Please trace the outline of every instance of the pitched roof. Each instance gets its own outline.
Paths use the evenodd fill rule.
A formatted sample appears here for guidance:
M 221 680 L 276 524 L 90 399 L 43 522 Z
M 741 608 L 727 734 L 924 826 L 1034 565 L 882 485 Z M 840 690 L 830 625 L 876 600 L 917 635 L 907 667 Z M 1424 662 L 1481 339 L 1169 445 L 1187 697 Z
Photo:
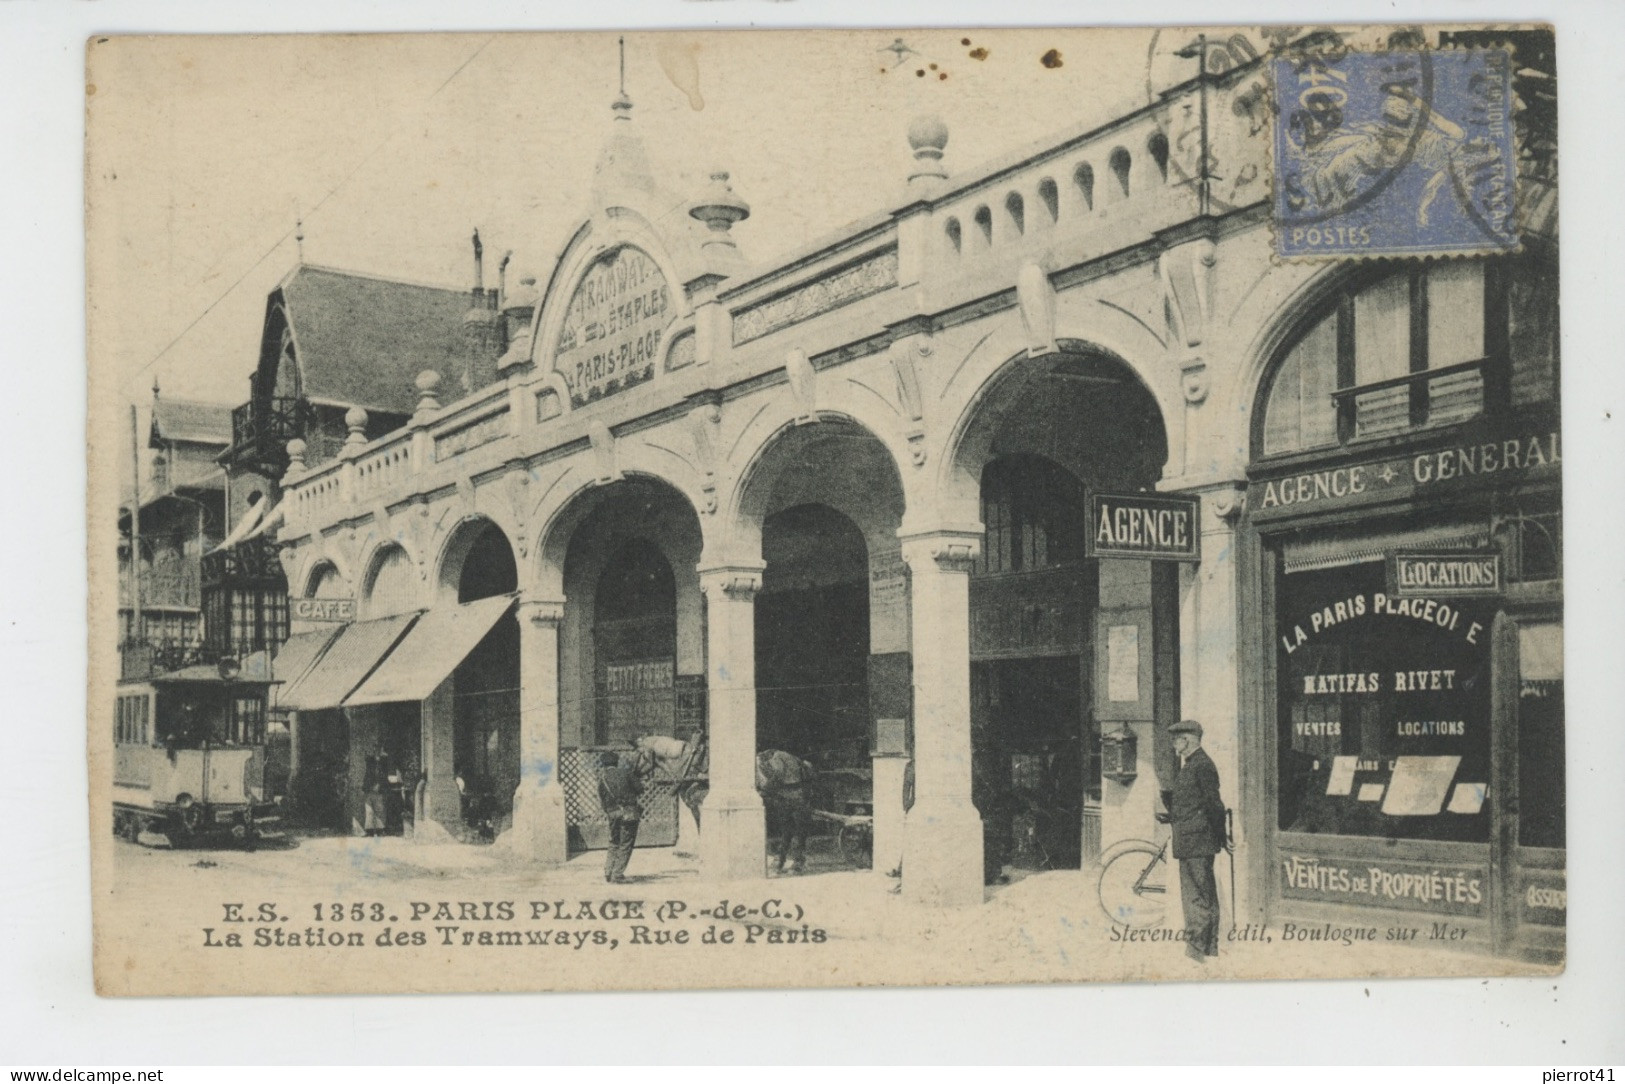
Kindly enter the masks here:
M 409 415 L 418 403 L 414 380 L 421 371 L 432 368 L 449 383 L 466 369 L 468 352 L 462 321 L 472 302 L 466 291 L 407 283 L 302 264 L 280 286 L 299 355 L 302 389 L 305 398 Z
M 171 399 L 158 398 L 153 401 L 149 445 L 153 448 L 172 441 L 217 445 L 223 448 L 230 443 L 232 435 L 231 407 L 220 404 Z

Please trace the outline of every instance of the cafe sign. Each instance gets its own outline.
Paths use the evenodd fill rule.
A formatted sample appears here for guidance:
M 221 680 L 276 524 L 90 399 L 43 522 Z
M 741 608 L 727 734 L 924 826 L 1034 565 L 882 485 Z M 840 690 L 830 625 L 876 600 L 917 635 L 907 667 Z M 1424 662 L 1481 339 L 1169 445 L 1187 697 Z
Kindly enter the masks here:
M 1387 555 L 1388 591 L 1394 597 L 1467 597 L 1499 594 L 1502 584 L 1500 554 L 1480 551 L 1449 551 L 1396 550 Z
M 653 259 L 640 249 L 624 244 L 597 258 L 582 277 L 566 308 L 556 347 L 554 366 L 569 387 L 572 403 L 577 407 L 651 380 L 667 331 L 676 316 L 669 286 Z
M 354 599 L 314 598 L 298 598 L 290 600 L 290 616 L 296 621 L 338 623 L 353 622 L 356 618 L 356 603 Z
M 1128 558 L 1196 562 L 1200 560 L 1198 522 L 1200 503 L 1198 497 L 1123 493 L 1090 492 L 1085 551 L 1089 558 Z

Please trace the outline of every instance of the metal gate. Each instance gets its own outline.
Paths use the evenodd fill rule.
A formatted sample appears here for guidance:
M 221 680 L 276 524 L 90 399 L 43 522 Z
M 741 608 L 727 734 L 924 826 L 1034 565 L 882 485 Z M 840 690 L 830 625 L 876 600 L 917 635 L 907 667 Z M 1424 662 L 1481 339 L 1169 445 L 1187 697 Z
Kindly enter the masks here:
M 570 849 L 575 850 L 607 849 L 609 840 L 609 823 L 599 800 L 600 755 L 607 751 L 625 753 L 624 746 L 611 749 L 591 748 L 562 750 L 560 757 L 560 778 L 564 788 Z M 637 847 L 674 846 L 677 840 L 678 816 L 674 784 L 658 774 L 646 782 L 640 800 L 642 815 L 637 841 Z

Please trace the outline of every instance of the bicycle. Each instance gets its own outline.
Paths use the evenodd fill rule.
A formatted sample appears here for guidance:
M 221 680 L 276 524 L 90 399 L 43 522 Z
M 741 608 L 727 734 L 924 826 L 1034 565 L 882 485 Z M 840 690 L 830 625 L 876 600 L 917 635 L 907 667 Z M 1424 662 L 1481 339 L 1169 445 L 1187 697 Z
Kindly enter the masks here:
M 1115 844 L 1101 855 L 1101 871 L 1097 884 L 1100 905 L 1111 922 L 1133 928 L 1145 928 L 1161 925 L 1167 909 L 1169 863 L 1166 859 L 1168 843 L 1159 844 L 1143 839 L 1126 839 Z
M 1114 844 L 1101 855 L 1101 871 L 1097 884 L 1099 901 L 1109 920 L 1128 927 L 1145 928 L 1160 925 L 1167 911 L 1168 880 L 1170 864 L 1167 854 L 1171 839 L 1158 844 L 1145 839 L 1127 839 Z M 1232 927 L 1234 929 L 1235 893 L 1233 811 L 1227 808 L 1225 814 L 1223 849 L 1231 857 L 1230 879 Z

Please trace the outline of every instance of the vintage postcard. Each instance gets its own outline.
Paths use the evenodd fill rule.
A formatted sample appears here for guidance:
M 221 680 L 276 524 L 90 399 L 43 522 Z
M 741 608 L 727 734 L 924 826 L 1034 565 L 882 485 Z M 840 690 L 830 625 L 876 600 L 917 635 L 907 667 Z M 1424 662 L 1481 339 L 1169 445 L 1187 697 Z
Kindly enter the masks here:
M 87 43 L 91 654 L 89 731 L 97 989 L 107 995 L 503 991 L 1554 974 L 1566 960 L 1565 741 L 1555 46 L 1549 27 L 1443 25 L 226 37 L 98 37 Z

